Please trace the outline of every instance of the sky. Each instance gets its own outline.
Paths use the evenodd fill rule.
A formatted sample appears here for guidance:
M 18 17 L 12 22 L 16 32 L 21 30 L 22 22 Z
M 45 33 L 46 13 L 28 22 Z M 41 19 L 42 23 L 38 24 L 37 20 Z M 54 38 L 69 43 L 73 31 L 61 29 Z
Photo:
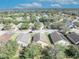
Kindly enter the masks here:
M 0 9 L 14 8 L 79 8 L 79 0 L 0 0 Z

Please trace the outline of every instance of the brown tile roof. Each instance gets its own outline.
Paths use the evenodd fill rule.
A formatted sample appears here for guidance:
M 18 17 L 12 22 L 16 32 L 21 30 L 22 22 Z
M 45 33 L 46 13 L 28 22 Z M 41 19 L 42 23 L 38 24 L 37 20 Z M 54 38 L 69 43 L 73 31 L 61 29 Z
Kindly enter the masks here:
M 6 33 L 0 36 L 0 43 L 6 43 L 12 35 L 11 33 Z

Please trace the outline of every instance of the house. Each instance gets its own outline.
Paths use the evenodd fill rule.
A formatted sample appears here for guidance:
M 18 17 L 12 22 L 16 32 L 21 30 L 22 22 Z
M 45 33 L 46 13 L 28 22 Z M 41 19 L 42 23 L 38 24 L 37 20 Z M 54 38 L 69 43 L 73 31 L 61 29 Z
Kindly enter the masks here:
M 39 20 L 41 17 L 40 16 L 36 16 L 36 21 L 39 22 Z
M 69 45 L 69 43 L 65 36 L 62 34 L 56 31 L 54 33 L 53 31 L 50 35 L 51 40 L 53 44 L 60 44 L 65 45 Z
M 36 33 L 33 37 L 33 43 L 35 43 L 39 44 L 43 47 L 47 46 L 51 46 L 49 45 L 51 44 L 49 39 L 47 35 L 44 33 Z
M 48 19 L 50 17 L 46 14 L 43 14 L 43 17 Z
M 31 42 L 31 35 L 28 33 L 20 33 L 17 37 L 16 42 L 17 40 L 17 42 L 20 46 L 27 47 Z
M 26 18 L 28 20 L 32 19 L 31 18 L 29 14 Z
M 67 36 L 71 42 L 75 44 L 79 44 L 79 35 L 74 32 L 71 32 L 67 34 Z
M 66 23 L 69 28 L 74 28 L 75 26 L 73 21 L 69 19 Z
M 0 36 L 0 45 L 5 44 L 8 42 L 12 35 L 12 33 L 11 32 L 7 32 L 3 34 Z
M 10 23 L 11 27 L 10 31 L 11 30 L 13 32 L 17 31 L 18 30 L 19 30 L 17 26 L 18 25 L 13 24 L 15 23 Z
M 18 29 L 20 29 L 23 23 L 19 23 L 17 26 Z
M 17 17 L 16 20 L 19 21 L 23 21 L 25 19 L 22 17 Z
M 29 23 L 29 28 L 30 30 L 34 30 L 34 24 L 33 23 Z

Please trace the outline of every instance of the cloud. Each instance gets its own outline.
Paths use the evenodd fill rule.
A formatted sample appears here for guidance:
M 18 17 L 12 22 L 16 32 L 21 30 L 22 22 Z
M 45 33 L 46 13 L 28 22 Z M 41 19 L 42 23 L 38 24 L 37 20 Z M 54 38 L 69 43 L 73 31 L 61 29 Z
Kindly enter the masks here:
M 42 2 L 47 1 L 53 1 L 51 0 L 38 0 Z
M 74 1 L 73 4 L 79 4 L 78 2 Z
M 39 0 L 42 2 L 48 1 L 53 3 L 62 4 L 79 4 L 79 1 L 77 0 Z
M 33 2 L 34 3 L 29 3 L 25 4 L 27 3 L 24 4 L 20 4 L 15 7 L 16 8 L 41 8 L 42 6 L 42 4 L 41 3 Z
M 56 0 L 52 1 L 60 4 L 76 4 L 78 3 L 74 0 Z
M 62 6 L 59 4 L 51 4 L 51 7 L 57 8 L 61 8 Z

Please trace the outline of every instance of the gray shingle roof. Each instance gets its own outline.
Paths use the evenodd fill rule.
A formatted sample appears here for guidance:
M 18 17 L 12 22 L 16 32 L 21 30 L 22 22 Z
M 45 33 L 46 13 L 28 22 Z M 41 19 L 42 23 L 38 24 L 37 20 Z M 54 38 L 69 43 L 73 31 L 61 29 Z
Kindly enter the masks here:
M 33 37 L 33 41 L 36 42 L 40 40 L 40 33 L 36 33 Z
M 58 32 L 52 32 L 50 35 L 51 40 L 54 44 L 59 41 L 62 40 L 63 40 L 67 41 L 66 37 L 62 34 Z
M 17 38 L 17 39 L 15 40 L 20 41 L 26 44 L 29 44 L 30 40 L 31 42 L 31 37 L 29 33 L 20 33 Z
M 73 42 L 71 43 L 78 44 L 79 44 L 79 35 L 78 35 L 74 32 L 72 32 L 68 34 L 67 33 L 67 37 Z
M 33 42 L 41 41 L 45 43 L 50 44 L 50 41 L 47 35 L 43 33 L 36 33 L 33 37 Z

